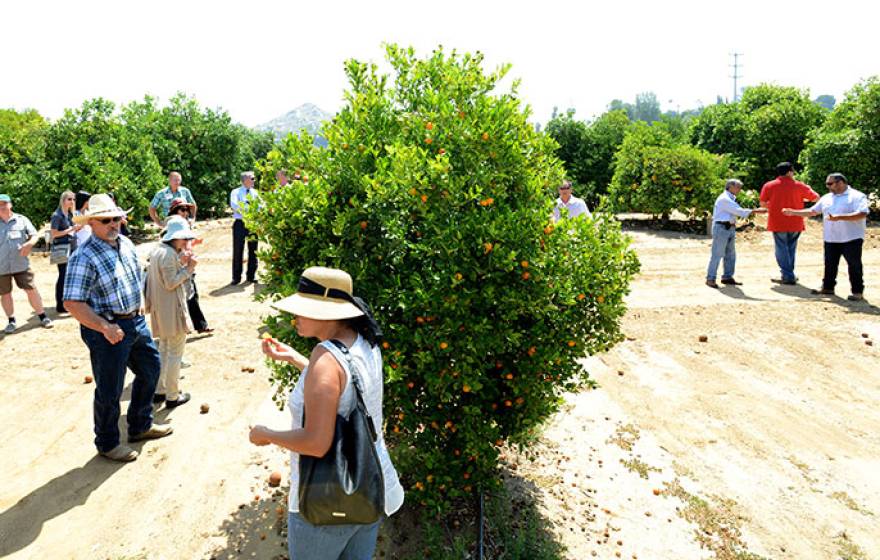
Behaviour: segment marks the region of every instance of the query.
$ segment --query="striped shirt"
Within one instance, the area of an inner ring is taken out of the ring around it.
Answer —
[[[142,302],[141,291],[143,275],[133,243],[128,238],[119,235],[116,248],[96,236],[90,236],[71,256],[68,262],[63,293],[63,300],[86,302],[98,315],[108,313],[125,314],[139,311]]]

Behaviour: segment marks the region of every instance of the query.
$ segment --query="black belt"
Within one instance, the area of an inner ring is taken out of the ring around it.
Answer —
[[[120,314],[109,312],[102,314],[102,317],[109,321],[119,320],[123,320],[132,319],[141,315],[139,311],[129,313],[125,314]]]
[[[729,222],[716,221],[715,224],[722,225],[725,229],[729,229],[735,225]]]

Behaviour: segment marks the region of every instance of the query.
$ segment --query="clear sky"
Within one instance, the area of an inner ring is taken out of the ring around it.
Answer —
[[[342,63],[349,58],[383,62],[382,42],[411,45],[424,55],[440,44],[449,49],[484,52],[489,68],[506,61],[514,64],[510,75],[521,79],[520,97],[533,107],[533,120],[546,123],[554,106],[575,108],[580,119],[599,114],[614,97],[632,102],[639,91],[654,91],[665,110],[715,103],[716,95],[732,97],[732,51],[741,52],[743,85],[767,82],[809,88],[812,96],[828,93],[838,98],[859,80],[880,73],[880,4],[863,0],[812,1],[742,0],[738,2],[617,0],[610,2],[456,0],[347,2],[334,0],[202,2],[188,1],[5,0],[0,5],[0,107],[33,108],[53,119],[90,97],[102,96],[121,104],[151,94],[165,101],[178,90],[195,96],[203,105],[225,108],[236,121],[255,126],[308,101],[334,113],[340,106],[346,85]]]

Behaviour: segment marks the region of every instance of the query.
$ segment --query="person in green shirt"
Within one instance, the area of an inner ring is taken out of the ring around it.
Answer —
[[[168,175],[169,186],[157,192],[151,201],[149,211],[151,219],[158,227],[163,228],[171,205],[172,201],[179,198],[192,205],[191,219],[195,220],[197,209],[196,203],[189,189],[185,187],[181,186],[182,177],[179,172],[173,171]]]

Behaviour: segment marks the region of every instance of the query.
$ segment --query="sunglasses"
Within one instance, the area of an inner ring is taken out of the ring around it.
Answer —
[[[559,187],[559,190],[571,190],[572,187]]]
[[[102,225],[107,225],[111,223],[117,223],[121,222],[123,218],[118,216],[117,217],[107,218],[103,218],[96,220],[99,221]]]
[[[826,181],[826,186],[831,186],[836,184],[838,182],[836,181]]]

